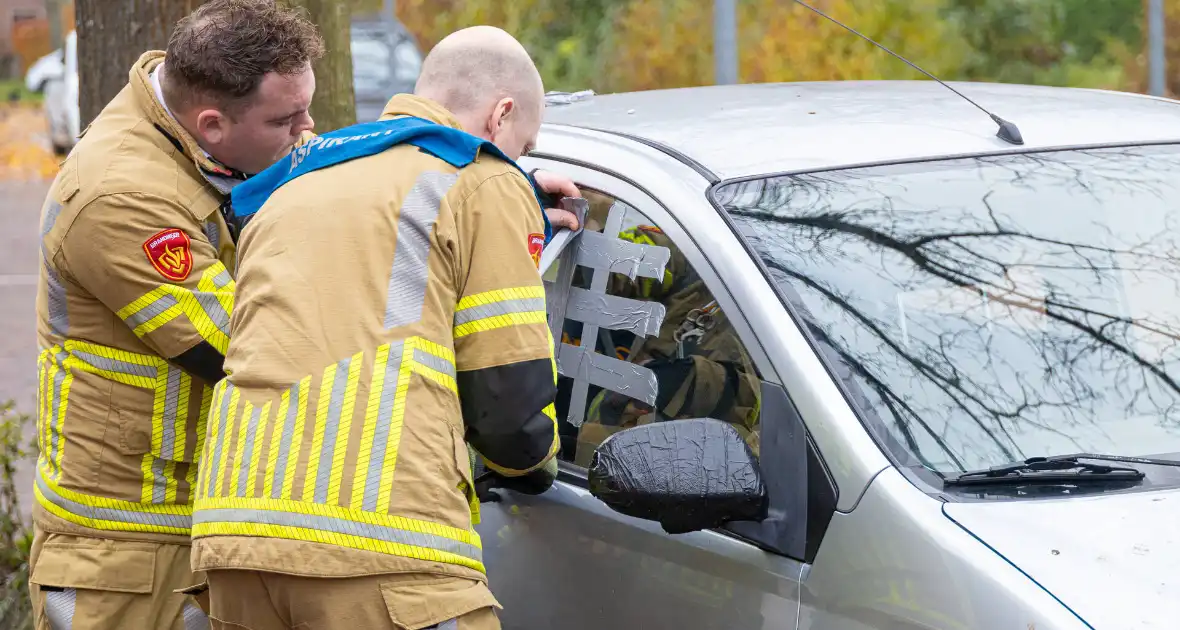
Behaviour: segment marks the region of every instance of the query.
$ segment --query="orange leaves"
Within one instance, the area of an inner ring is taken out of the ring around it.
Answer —
[[[16,180],[49,179],[55,175],[58,169],[59,161],[50,150],[47,138],[47,123],[44,112],[39,106],[19,103],[0,105],[0,180]]]

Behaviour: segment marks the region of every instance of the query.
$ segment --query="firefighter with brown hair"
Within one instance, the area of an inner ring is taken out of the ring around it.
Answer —
[[[268,0],[210,0],[176,25],[166,51],[147,51],[130,69],[129,82],[86,129],[52,184],[41,214],[41,267],[37,300],[39,355],[38,461],[36,475],[30,590],[37,629],[195,629],[210,625],[191,595],[175,592],[203,581],[190,570],[191,510],[213,386],[222,376],[234,303],[235,233],[219,211],[233,186],[287,154],[314,126],[307,110],[315,87],[310,64],[323,53],[322,41],[310,21]]]

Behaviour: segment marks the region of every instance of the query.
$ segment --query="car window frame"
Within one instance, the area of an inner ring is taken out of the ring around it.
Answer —
[[[758,373],[765,395],[768,387],[778,389],[787,405],[781,422],[785,425],[792,421],[806,433],[806,422],[790,401],[790,388],[783,383],[736,297],[722,279],[713,262],[680,219],[652,195],[624,177],[591,164],[568,162],[550,154],[534,154],[521,158],[520,164],[526,171],[535,168],[548,169],[568,175],[578,186],[599,192],[639,212],[664,232],[677,246],[725,312]],[[822,454],[810,436],[786,427],[784,432],[806,442],[802,456],[789,465],[802,470],[798,478],[801,488],[786,494],[772,493],[771,513],[804,514],[803,519],[791,519],[791,534],[778,531],[778,536],[756,523],[731,523],[711,531],[746,542],[769,552],[806,563],[814,559],[831,515],[835,512],[834,500],[820,527],[809,526],[809,500],[813,495],[812,480],[825,483],[836,493],[836,484],[826,469]],[[571,462],[559,461],[559,480],[584,488],[588,487],[587,470]],[[764,434],[764,418],[759,418],[760,429]],[[758,459],[767,449],[764,442]]]

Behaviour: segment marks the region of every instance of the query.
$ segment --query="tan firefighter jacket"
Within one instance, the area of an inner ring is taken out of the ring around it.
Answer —
[[[478,449],[491,468],[509,476],[526,474],[545,465],[559,446],[553,407],[556,373],[537,258],[543,245],[543,219],[528,180],[514,166],[486,153],[461,169],[407,144],[300,175],[275,190],[242,233],[233,339],[226,358],[227,377],[215,391],[194,511],[193,570],[236,568],[328,577],[403,572],[443,573],[484,580],[480,539],[473,529],[476,500],[466,442]],[[437,103],[410,94],[391,99],[382,118],[408,114],[458,128],[457,120]]]

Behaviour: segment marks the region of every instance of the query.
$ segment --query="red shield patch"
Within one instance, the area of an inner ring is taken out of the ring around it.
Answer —
[[[193,268],[190,239],[184,231],[176,228],[169,228],[158,233],[143,243],[143,248],[153,267],[165,278],[172,281],[183,281],[188,277]]]
[[[533,259],[536,266],[539,269],[540,260],[544,246],[544,234],[529,234],[528,241],[528,249],[530,254]]]

